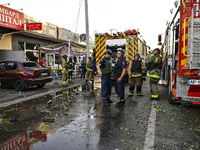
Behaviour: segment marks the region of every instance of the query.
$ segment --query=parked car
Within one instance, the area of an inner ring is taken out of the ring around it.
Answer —
[[[52,81],[52,77],[50,71],[51,70],[47,68],[43,68],[36,63],[31,61],[2,61],[4,62],[0,62],[0,77],[1,87],[4,88],[10,87],[14,87],[16,90],[21,91],[25,90],[27,87],[36,85],[38,88],[42,88],[45,84]]]

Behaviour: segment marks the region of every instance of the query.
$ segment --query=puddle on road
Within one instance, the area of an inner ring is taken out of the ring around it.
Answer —
[[[74,116],[81,114],[75,114],[81,112],[81,110],[74,110],[76,103],[80,103],[80,104],[84,102],[85,107],[87,107],[87,103],[89,103],[85,100],[89,97],[94,97],[94,91],[100,88],[100,83],[97,79],[92,87],[90,83],[87,85],[80,85],[70,88],[65,91],[58,92],[54,93],[25,102],[7,107],[4,108],[0,108],[0,134],[1,132],[0,141],[0,150],[15,149],[32,149],[37,142],[43,142],[47,141],[47,137],[62,126],[70,124],[73,120]]]

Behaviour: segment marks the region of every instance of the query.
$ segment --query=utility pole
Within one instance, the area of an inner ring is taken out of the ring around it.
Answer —
[[[90,53],[89,38],[89,24],[88,9],[88,0],[85,0],[85,15],[86,29],[86,48],[87,56],[86,60],[88,60],[89,55],[90,57]]]

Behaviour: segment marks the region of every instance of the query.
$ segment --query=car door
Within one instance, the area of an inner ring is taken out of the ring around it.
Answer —
[[[4,73],[4,83],[6,87],[12,87],[14,84],[15,78],[17,73],[17,69],[18,67],[17,63],[13,62],[7,62]]]
[[[0,84],[3,88],[3,84],[5,77],[4,71],[5,71],[6,62],[1,62],[0,65]]]

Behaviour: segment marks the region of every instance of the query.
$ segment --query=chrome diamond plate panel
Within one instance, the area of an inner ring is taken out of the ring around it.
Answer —
[[[191,102],[200,102],[200,97],[192,97],[184,96],[183,98],[182,96],[182,101]]]
[[[177,76],[176,89],[177,89],[176,92],[176,97],[181,97],[188,96],[188,91],[190,86],[186,84],[181,84],[180,81],[184,79],[185,80],[189,79],[187,77]]]
[[[199,69],[200,67],[200,18],[194,18],[193,34],[193,53],[192,58],[188,59],[187,58],[187,63],[189,63],[191,67],[191,69]],[[191,27],[190,25],[188,32],[188,41],[192,41],[191,36]],[[191,49],[190,51],[191,42],[188,42],[188,55],[191,55]],[[192,60],[192,64],[190,64],[190,60]]]

